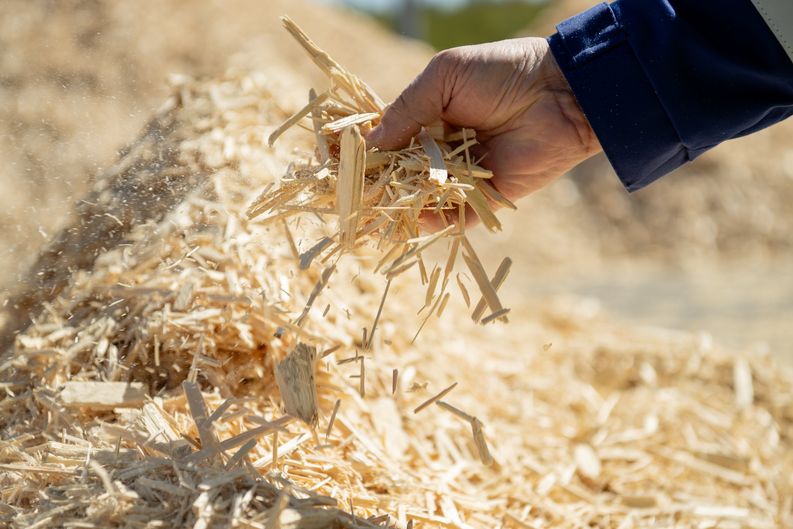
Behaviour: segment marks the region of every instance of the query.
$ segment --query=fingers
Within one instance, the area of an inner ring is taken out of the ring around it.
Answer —
[[[444,93],[448,61],[443,58],[443,53],[435,56],[425,69],[402,93],[386,110],[379,125],[370,132],[366,139],[368,147],[377,147],[383,150],[395,150],[406,146],[414,136],[420,132],[422,126],[430,125],[440,119],[444,108]]]

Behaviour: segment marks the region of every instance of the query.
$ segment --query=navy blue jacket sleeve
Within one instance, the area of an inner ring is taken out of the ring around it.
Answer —
[[[601,4],[559,24],[549,41],[552,52],[618,176],[629,190],[639,189],[725,140],[748,134],[771,125],[793,114],[793,64],[750,0],[618,0],[611,4]]]

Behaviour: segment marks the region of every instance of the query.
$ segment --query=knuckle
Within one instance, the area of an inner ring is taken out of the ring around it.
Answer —
[[[446,75],[459,61],[459,52],[454,48],[440,51],[433,57],[428,66],[427,71],[432,74],[442,76]]]
[[[430,63],[430,66],[440,70],[450,67],[459,62],[461,56],[461,52],[460,48],[450,48],[441,51],[435,54]]]

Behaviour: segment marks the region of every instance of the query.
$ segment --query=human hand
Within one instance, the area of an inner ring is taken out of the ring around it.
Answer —
[[[475,129],[480,143],[470,150],[477,158],[484,156],[481,165],[495,174],[489,182],[511,202],[536,191],[601,149],[597,139],[557,65],[544,38],[520,38],[479,45],[467,46],[446,50],[437,54],[423,71],[386,110],[379,125],[367,137],[367,144],[387,151],[404,147],[422,128],[441,120],[453,126]],[[441,223],[430,221],[431,228],[437,228]]]

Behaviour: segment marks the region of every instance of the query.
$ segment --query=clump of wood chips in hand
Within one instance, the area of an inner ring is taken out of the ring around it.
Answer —
[[[503,307],[496,291],[509,269],[509,260],[505,259],[499,273],[491,282],[465,233],[467,205],[488,229],[496,232],[502,228],[490,203],[515,207],[486,181],[493,176],[492,172],[476,164],[469,150],[477,141],[473,129],[463,129],[447,132],[443,124],[423,129],[407,148],[396,151],[367,150],[364,135],[379,122],[384,106],[383,102],[365,83],[345,69],[323,51],[289,18],[282,17],[283,24],[330,80],[330,89],[318,95],[312,90],[307,104],[288,119],[269,136],[270,146],[289,128],[308,120],[316,138],[315,156],[306,161],[293,163],[280,183],[267,188],[248,210],[248,219],[281,219],[304,213],[338,216],[338,231],[332,236],[323,238],[301,256],[301,268],[307,268],[315,259],[323,262],[374,239],[383,255],[376,268],[390,280],[417,265],[427,289],[428,312],[425,321],[435,312],[442,313],[447,303],[450,278],[461,246],[464,260],[481,292],[482,300],[473,313],[473,320],[485,323],[505,319],[509,310]],[[437,267],[429,274],[421,253],[442,239],[452,239],[445,268]],[[419,225],[421,214],[437,214],[446,227],[432,234],[421,235]],[[466,302],[471,301],[464,286],[458,282]]]

